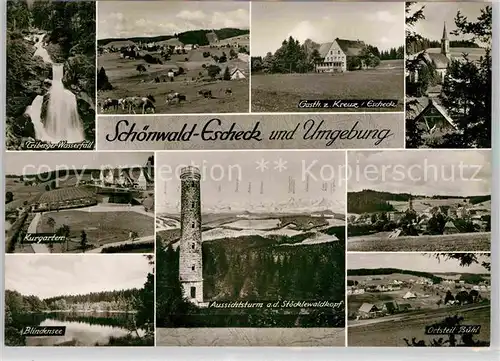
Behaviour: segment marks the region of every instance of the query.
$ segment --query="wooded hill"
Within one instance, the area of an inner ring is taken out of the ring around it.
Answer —
[[[476,204],[491,200],[491,195],[477,196],[471,196],[467,197],[461,196],[445,196],[439,195],[429,196],[417,195],[406,193],[397,193],[383,192],[367,189],[357,192],[348,192],[347,198],[348,210],[349,213],[356,213],[360,214],[365,213],[383,212],[394,211],[394,207],[390,203],[390,201],[395,201],[408,202],[410,198],[417,199],[446,199],[469,200],[469,204]]]
[[[219,301],[255,300],[268,301],[283,299],[300,301],[313,300],[343,301],[345,293],[344,265],[345,249],[343,242],[312,246],[282,247],[288,249],[281,252],[271,247],[264,247],[258,242],[244,247],[240,244],[233,245],[235,241],[203,242],[204,273],[204,297],[206,301],[218,298]],[[179,252],[157,240],[156,256],[157,264],[156,319],[157,327],[345,327],[344,308],[312,309],[308,312],[299,314],[297,309],[275,308],[253,308],[215,309],[199,308],[190,303],[183,294],[179,278]]]
[[[172,35],[165,35],[149,37],[140,37],[118,38],[110,38],[98,40],[98,45],[103,46],[114,41],[122,41],[127,40],[132,41],[135,43],[141,43],[158,42],[176,38],[184,44],[201,45],[199,46],[209,45],[209,41],[206,34],[212,32],[212,30],[201,29],[199,30],[192,30]],[[251,33],[248,29],[226,28],[221,28],[223,29],[213,30],[213,31],[217,36],[219,40],[230,38]]]
[[[432,273],[426,272],[399,269],[395,268],[380,268],[372,269],[363,268],[359,269],[347,269],[347,276],[359,276],[380,275],[405,274],[412,275],[418,277],[422,277],[430,279],[436,284],[440,283],[444,278],[439,277]]]

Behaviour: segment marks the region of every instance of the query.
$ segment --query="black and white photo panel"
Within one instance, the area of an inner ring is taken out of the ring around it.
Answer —
[[[95,149],[95,108],[96,20],[96,2],[53,1],[33,0],[35,1],[14,0],[7,2],[6,63],[6,103],[5,142],[6,150],[73,150],[78,151]]]
[[[20,152],[8,152],[5,157],[5,181],[6,195],[5,214],[6,236],[6,253],[154,253],[154,178],[154,152],[81,152],[76,158],[74,152],[52,152],[48,153]]]
[[[97,81],[99,114],[138,114],[153,113],[164,114],[225,113],[249,113],[250,43],[250,2],[188,1],[99,1],[98,6],[98,62]]]
[[[16,347],[52,346],[81,347],[108,346],[154,346],[154,255],[131,254],[127,255],[85,256],[74,254],[54,255],[42,254],[30,255],[10,254],[5,256],[5,345]]]
[[[213,344],[231,346],[274,346],[299,342],[312,346],[344,345],[345,301],[345,151],[309,152],[258,151],[242,154],[235,152],[157,152],[156,225],[156,256],[158,261],[157,286],[157,343],[164,345],[180,345],[182,334],[189,345],[198,346]]]
[[[347,288],[348,328],[348,346],[417,347],[490,347],[491,297],[491,253],[348,253]]]
[[[418,2],[406,4],[406,148],[491,148],[492,88],[492,6],[490,2]]]
[[[418,150],[366,151],[348,152],[349,173],[347,201],[348,221],[348,251],[373,252],[491,252],[491,150]]]
[[[314,2],[252,2],[251,72],[252,112],[345,112],[349,111],[376,112],[402,112],[404,107],[404,4],[399,2]]]

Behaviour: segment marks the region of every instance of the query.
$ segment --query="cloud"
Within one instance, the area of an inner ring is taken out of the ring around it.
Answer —
[[[240,9],[231,11],[223,12],[217,12],[217,11],[212,14],[211,20],[210,27],[215,28],[226,27],[245,28],[249,28],[249,12],[245,9]]]
[[[398,21],[402,21],[404,15],[397,16],[390,12],[385,10],[381,10],[367,15],[368,20],[373,21],[388,23],[394,23]]]
[[[23,255],[8,255],[5,260],[5,283],[6,289],[15,290],[25,295],[34,295],[44,298],[68,294],[73,294],[132,288],[140,288],[144,283],[150,266],[142,255],[135,255],[91,256],[82,257],[78,255],[61,255],[56,257],[45,255],[35,255],[27,257]]]
[[[349,180],[349,191],[359,191],[363,189],[370,189],[395,193],[402,192],[410,192],[414,194],[430,195],[449,195],[464,196],[489,194],[491,190],[491,164],[489,151],[456,151],[452,153],[445,151],[392,151],[388,152],[360,152],[350,157],[349,161],[351,176]]]
[[[207,16],[203,11],[199,10],[195,11],[183,10],[176,15],[177,18],[190,21],[197,20],[202,20],[206,18]]]
[[[322,37],[321,31],[319,30],[317,25],[313,25],[310,21],[301,21],[291,30],[287,36],[291,36],[300,41],[301,43],[308,39],[312,39],[316,40]]]
[[[122,13],[117,12],[113,12],[99,17],[99,38],[121,37],[122,38],[140,36],[172,35],[176,33],[192,30],[205,29],[217,29],[229,27],[249,29],[249,13],[247,9],[237,9],[229,11],[185,10],[163,16],[157,13],[153,15],[143,12],[132,12],[125,17]]]

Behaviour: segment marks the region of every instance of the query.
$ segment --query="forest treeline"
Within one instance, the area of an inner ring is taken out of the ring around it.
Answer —
[[[426,272],[399,269],[395,268],[382,268],[370,269],[363,268],[359,269],[347,269],[347,276],[366,276],[370,275],[374,276],[379,275],[388,275],[397,273],[401,274],[405,274],[431,279],[434,284],[440,283],[444,278],[439,277],[434,274]]]
[[[149,37],[112,38],[102,39],[98,40],[98,45],[103,46],[111,42],[128,40],[137,43],[158,42],[177,38],[181,42],[184,44],[190,44],[204,46],[209,45],[209,41],[206,35],[212,32],[212,30],[199,29],[201,30],[192,30],[172,35],[165,35]],[[227,28],[221,28],[223,29],[213,30],[219,40],[221,40],[233,37],[249,34],[251,32],[247,29]]]
[[[93,101],[95,90],[95,2],[85,1],[47,1],[37,0],[29,3],[25,0],[13,0],[7,2],[7,58],[6,91],[7,95],[6,122],[6,140],[8,149],[20,149],[23,138],[35,138],[34,126],[29,117],[24,115],[26,108],[36,96],[46,94],[49,87],[45,79],[52,79],[52,69],[50,64],[45,63],[41,57],[33,57],[35,51],[34,42],[26,39],[27,35],[46,33],[46,49],[55,63],[64,63],[64,73],[63,82],[66,88],[71,90],[76,96],[79,115],[83,123],[86,139],[93,141],[95,125],[95,105]],[[45,96],[42,112],[46,111],[48,97]]]
[[[265,246],[257,241],[253,243],[247,240],[218,241],[203,242],[204,301],[224,301],[247,300],[251,301],[294,300],[326,300],[334,302],[342,301],[345,295],[344,264],[345,250],[343,242],[293,247],[279,247]],[[183,294],[179,278],[179,251],[170,245],[165,247],[159,238],[157,249],[157,327],[291,327],[342,327],[344,320],[343,309],[316,309],[302,315],[297,315],[297,310],[283,309],[214,309],[198,308],[190,303]]]
[[[71,311],[75,312],[110,311],[134,311],[133,321],[127,326],[131,333],[139,329],[144,331],[144,336],[137,337],[129,335],[122,338],[113,338],[109,344],[113,346],[150,346],[154,344],[154,272],[152,271],[147,274],[144,286],[139,289],[129,289],[88,293],[79,295],[64,295],[42,299],[33,295],[23,295],[17,291],[5,290],[5,341],[8,346],[25,346],[25,337],[19,333],[26,326],[32,326],[37,314],[53,311]],[[149,265],[154,266],[152,255],[145,256]],[[81,318],[81,322],[87,321]],[[77,317],[75,314],[70,317]]]
[[[86,305],[90,310],[95,306],[103,306],[105,310],[132,310],[133,300],[139,296],[140,289],[122,290],[101,292],[78,295],[65,295],[43,299],[32,295],[23,295],[16,291],[6,290],[5,294],[6,306],[13,310],[30,313],[54,310],[72,310],[74,304],[85,308]]]
[[[386,212],[395,211],[394,206],[390,203],[391,201],[408,202],[410,198],[417,199],[453,199],[467,201],[472,205],[491,200],[491,195],[463,197],[465,196],[447,196],[435,195],[430,197],[419,195],[412,195],[408,193],[397,193],[383,192],[367,189],[357,192],[348,192],[347,200],[348,206],[347,208],[349,213],[358,213],[356,214],[379,212]]]
[[[407,50],[408,54],[414,54],[430,48],[441,48],[441,41],[433,40],[426,38],[421,37],[420,39],[416,39],[409,44],[409,48]],[[479,45],[474,42],[470,40],[449,40],[450,48],[479,48]]]

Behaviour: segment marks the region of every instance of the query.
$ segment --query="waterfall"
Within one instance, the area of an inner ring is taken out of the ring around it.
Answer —
[[[63,64],[53,63],[47,51],[43,46],[43,41],[44,35],[35,37],[36,41],[35,46],[36,50],[34,56],[41,56],[44,61],[52,64],[52,83],[48,93],[49,99],[46,115],[45,124],[42,122],[41,115],[43,100],[43,96],[37,96],[32,103],[26,110],[26,114],[30,116],[35,129],[35,136],[37,140],[54,143],[65,141],[69,143],[77,143],[85,140],[83,128],[78,112],[76,96],[70,91],[65,89],[62,81],[64,73]]]

